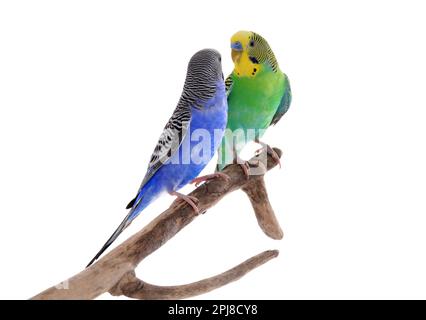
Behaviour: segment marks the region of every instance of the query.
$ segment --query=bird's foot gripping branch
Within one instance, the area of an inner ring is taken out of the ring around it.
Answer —
[[[247,260],[235,267],[223,273],[194,283],[177,286],[156,286],[145,282],[136,277],[135,269],[141,261],[159,248],[191,222],[199,215],[185,202],[179,202],[173,204],[145,227],[91,266],[58,285],[52,287],[36,295],[31,299],[93,299],[102,294],[108,292],[114,295],[123,295],[138,299],[178,299],[190,297],[208,292],[236,280],[257,267],[278,256],[278,251],[272,250],[261,253]],[[269,201],[264,181],[263,175],[251,175],[247,178],[238,164],[229,166],[223,171],[230,179],[217,179],[211,180],[201,185],[190,194],[199,200],[198,207],[201,212],[205,212],[212,207],[226,195],[241,188],[248,196],[254,209],[259,225],[266,235],[274,239],[281,239],[283,234]],[[269,155],[261,154],[256,156],[249,161],[251,168],[258,170],[259,166],[264,168],[265,173],[277,165],[277,159]],[[279,149],[273,149],[280,158],[282,153]],[[268,163],[263,163],[266,158]]]

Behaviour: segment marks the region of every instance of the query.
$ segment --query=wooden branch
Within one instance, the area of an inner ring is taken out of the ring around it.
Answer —
[[[272,238],[272,239],[279,240],[283,238],[283,232],[276,217],[273,209],[269,201],[263,175],[255,175],[246,185],[242,186],[242,190],[246,193],[250,200],[254,210],[259,225],[265,234]],[[274,148],[274,150],[279,157],[283,156],[281,150]]]
[[[278,256],[279,252],[276,250],[270,250],[259,254],[247,260],[235,267],[221,274],[196,282],[190,284],[174,286],[158,286],[147,283],[137,278],[133,270],[123,277],[117,285],[112,288],[109,292],[114,296],[124,295],[131,298],[147,300],[162,299],[182,299],[206,293],[239,279],[246,274],[261,265]]]
[[[194,283],[182,286],[168,287],[160,287],[148,284],[136,278],[134,270],[141,261],[160,247],[198,216],[189,205],[183,202],[174,202],[171,206],[152,221],[144,228],[107,254],[96,263],[72,277],[36,295],[31,299],[92,299],[106,292],[110,292],[114,294],[122,294],[141,299],[156,298],[160,299],[189,297],[215,289],[239,278],[248,272],[278,255],[278,251],[268,251],[252,258],[232,269],[220,275]],[[229,165],[223,172],[231,178],[227,181],[216,179],[208,182],[195,189],[190,195],[199,199],[197,206],[204,213],[229,193],[241,188],[248,194],[252,202],[257,201],[266,202],[262,205],[255,203],[254,207],[259,224],[266,233],[274,238],[279,238],[276,230],[281,230],[278,224],[269,202],[264,184],[260,186],[263,182],[263,175],[250,175],[248,180],[239,165]],[[263,164],[264,169],[269,170],[277,165],[273,158],[264,152],[250,160],[250,163]],[[274,149],[280,157],[281,153],[280,149]],[[256,190],[262,192],[256,195]]]

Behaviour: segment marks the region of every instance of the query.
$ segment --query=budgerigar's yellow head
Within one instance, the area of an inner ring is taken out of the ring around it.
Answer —
[[[240,77],[255,77],[259,72],[265,68],[269,68],[274,72],[276,72],[278,68],[278,64],[274,55],[270,47],[265,39],[256,33],[248,31],[240,31],[231,36],[231,47],[232,51],[231,55],[234,63],[234,73]]]

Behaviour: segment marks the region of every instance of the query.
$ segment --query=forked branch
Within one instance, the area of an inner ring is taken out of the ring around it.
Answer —
[[[240,278],[248,272],[277,256],[279,251],[266,251],[249,259],[235,267],[219,275],[186,285],[161,287],[149,284],[137,278],[135,274],[135,269],[142,260],[159,248],[198,216],[191,207],[185,203],[174,202],[171,206],[152,221],[147,226],[114,249],[93,265],[58,285],[50,288],[36,295],[31,299],[92,299],[106,292],[116,295],[125,295],[132,298],[143,299],[177,299],[186,298],[205,293],[227,284]],[[190,195],[199,199],[198,207],[202,213],[212,207],[226,195],[236,190],[241,189],[248,195],[255,211],[258,222],[264,232],[273,239],[281,239],[283,234],[269,202],[263,179],[263,174],[277,165],[273,158],[264,152],[250,160],[251,169],[258,171],[259,167],[264,167],[264,173],[252,175],[247,179],[239,165],[229,165],[223,172],[231,178],[226,182],[222,179],[212,180],[195,189]],[[280,157],[282,151],[274,149]]]

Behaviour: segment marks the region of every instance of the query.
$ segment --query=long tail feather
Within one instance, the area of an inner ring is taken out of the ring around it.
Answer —
[[[111,236],[96,255],[95,256],[88,264],[86,268],[88,267],[99,258],[102,254],[117,238],[123,231],[129,225],[133,219],[131,219],[132,211],[133,211],[132,209],[129,213],[114,232]]]

